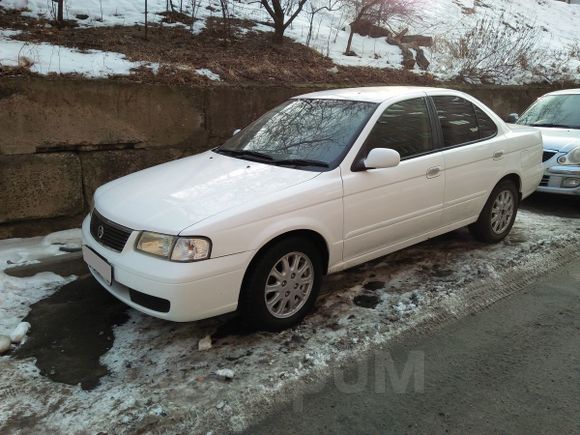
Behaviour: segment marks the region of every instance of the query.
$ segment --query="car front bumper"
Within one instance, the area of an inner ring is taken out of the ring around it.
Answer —
[[[113,295],[128,305],[142,312],[163,319],[180,322],[204,319],[236,310],[242,281],[247,267],[253,255],[250,251],[197,262],[185,263],[172,262],[141,253],[134,249],[139,232],[133,231],[121,252],[114,251],[98,243],[90,232],[90,215],[85,218],[82,227],[83,244],[91,249],[110,264],[113,269],[113,279],[110,286],[95,269],[88,267],[96,280]]]
[[[549,167],[545,170],[543,178],[537,191],[541,192],[562,194],[571,195],[580,195],[580,166],[563,166],[558,165]]]

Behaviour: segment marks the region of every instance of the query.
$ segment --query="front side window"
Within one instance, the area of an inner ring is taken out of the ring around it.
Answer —
[[[443,135],[444,147],[449,147],[476,141],[480,139],[480,134],[474,107],[472,103],[462,98],[454,96],[434,96],[433,99],[441,126]]]
[[[314,169],[334,167],[338,165],[376,108],[378,104],[366,102],[324,99],[295,99],[287,102],[269,112],[230,139],[223,145],[214,150],[219,153],[256,160],[265,163],[290,166],[297,166]]]
[[[536,101],[522,116],[517,123],[520,124],[541,127],[554,127],[580,129],[580,95],[552,95],[543,97]]]
[[[398,151],[402,159],[426,153],[432,151],[432,132],[428,109],[425,98],[416,98],[395,103],[388,107],[379,118],[365,142],[364,149],[367,152],[374,148],[389,148]]]

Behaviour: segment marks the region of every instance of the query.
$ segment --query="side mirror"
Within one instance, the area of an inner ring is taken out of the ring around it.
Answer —
[[[242,129],[235,129],[233,132],[232,136],[234,136],[238,134],[241,130]]]
[[[367,157],[363,162],[366,169],[371,169],[388,168],[397,166],[400,162],[400,154],[396,151],[392,149],[382,148],[373,148],[369,153]]]
[[[511,113],[505,118],[505,122],[508,123],[512,124],[516,123],[519,119],[519,114],[515,113]]]

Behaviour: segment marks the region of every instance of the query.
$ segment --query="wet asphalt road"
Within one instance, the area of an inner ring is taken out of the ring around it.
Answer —
[[[407,336],[387,348],[377,350],[353,365],[331,372],[324,386],[310,386],[303,397],[289,402],[276,409],[261,423],[247,430],[250,434],[293,433],[315,434],[368,433],[513,433],[517,434],[556,433],[565,434],[580,433],[580,258],[507,300],[503,300],[484,311],[460,320],[422,336]]]

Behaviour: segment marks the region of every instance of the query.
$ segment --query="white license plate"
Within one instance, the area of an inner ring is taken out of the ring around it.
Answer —
[[[112,285],[113,275],[113,269],[111,265],[105,260],[97,254],[90,248],[83,244],[82,249],[83,257],[84,261],[106,281],[108,285]]]

